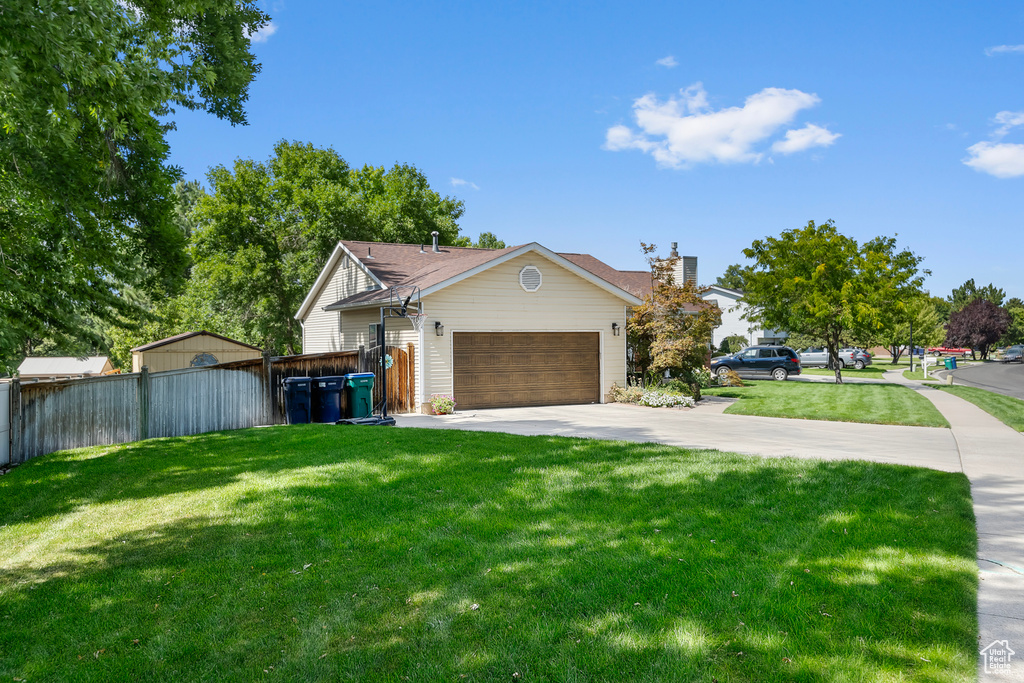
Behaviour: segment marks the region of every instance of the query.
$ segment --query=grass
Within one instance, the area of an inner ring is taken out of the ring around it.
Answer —
[[[977,654],[975,531],[968,481],[963,475],[884,464],[763,459],[653,445],[467,432],[303,425],[238,431],[58,453],[32,461],[0,479],[0,679],[100,681],[441,680],[969,681],[975,678]]]
[[[882,379],[885,371],[896,369],[909,369],[909,359],[904,355],[896,364],[891,363],[891,359],[886,357],[874,358],[871,365],[859,370],[851,366],[841,370],[843,377],[852,377],[872,379]],[[834,377],[834,371],[826,368],[801,368],[801,375],[822,376]],[[915,368],[919,367],[920,361],[915,359]]]
[[[938,387],[973,403],[1017,431],[1024,432],[1024,401],[1013,397],[1007,396],[979,388],[956,385],[942,385]]]
[[[850,422],[938,427],[949,427],[949,423],[929,401],[906,387],[890,384],[843,384],[765,381],[745,381],[746,386],[735,388],[720,387],[703,390],[704,394],[741,399],[726,409],[725,413],[774,417]]]

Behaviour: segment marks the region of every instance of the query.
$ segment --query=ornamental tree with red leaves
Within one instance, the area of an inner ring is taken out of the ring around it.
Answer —
[[[979,299],[973,301],[961,310],[951,314],[949,323],[945,326],[947,331],[945,341],[946,346],[972,348],[972,358],[975,350],[980,352],[983,360],[987,358],[990,347],[1006,333],[1010,323],[1010,316],[1006,310],[987,300]]]

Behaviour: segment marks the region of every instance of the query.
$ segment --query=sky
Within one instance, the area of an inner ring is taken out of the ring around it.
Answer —
[[[246,106],[249,125],[234,127],[207,114],[177,111],[169,161],[205,184],[209,168],[243,159],[267,160],[276,141],[287,139],[332,148],[354,167],[410,163],[425,173],[435,191],[464,200],[463,234],[493,233],[510,245],[537,242],[555,251],[589,253],[619,269],[645,269],[640,241],[656,244],[662,256],[678,241],[680,254],[698,257],[699,281],[710,285],[731,263],[749,264],[741,252],[755,240],[832,219],[841,233],[862,241],[886,235],[924,259],[927,291],[943,297],[970,278],[1024,299],[1024,2],[897,2],[826,3],[748,2],[331,2],[266,0],[272,23],[254,37],[253,49],[262,66]]]

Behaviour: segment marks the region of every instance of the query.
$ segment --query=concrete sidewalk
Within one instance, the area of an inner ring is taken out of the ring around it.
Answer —
[[[784,419],[722,414],[732,400],[709,398],[691,410],[666,410],[619,404],[471,410],[448,416],[395,415],[398,426],[505,432],[526,435],[553,435],[642,442],[655,442],[689,448],[705,448],[769,457],[787,456],[833,460],[852,459],[927,467],[952,472],[964,472],[971,481],[979,539],[979,650],[996,640],[1005,640],[1018,653],[1009,674],[987,675],[979,661],[979,679],[983,680],[1024,682],[1024,493],[1024,437],[980,409],[951,394],[902,379],[902,371],[888,371],[884,380],[908,386],[930,400],[952,425],[950,429]]]

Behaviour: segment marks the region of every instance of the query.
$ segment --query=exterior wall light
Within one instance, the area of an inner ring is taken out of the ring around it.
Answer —
[[[436,336],[443,336],[444,331],[444,327],[441,321],[435,321],[434,326]]]
[[[611,324],[613,336],[619,336],[620,332],[620,327],[618,323],[613,321],[612,326]]]

